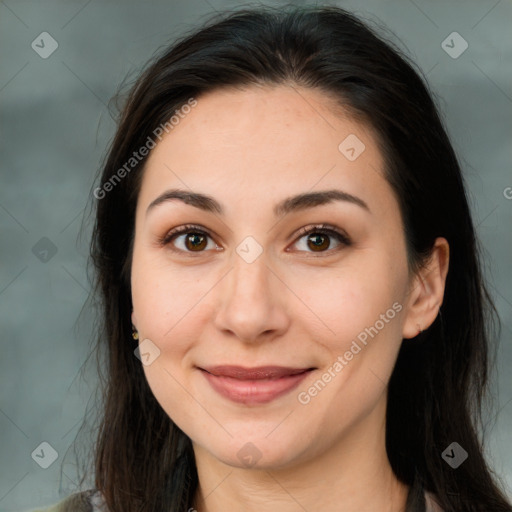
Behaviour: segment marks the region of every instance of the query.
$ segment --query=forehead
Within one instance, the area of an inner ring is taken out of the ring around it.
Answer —
[[[299,194],[307,191],[340,188],[349,193],[372,198],[366,202],[381,203],[381,208],[388,209],[393,199],[392,191],[383,176],[383,161],[371,128],[351,118],[333,98],[318,90],[287,86],[271,87],[252,87],[245,89],[223,89],[211,92],[197,98],[197,103],[153,149],[146,163],[139,202],[146,205],[166,188],[187,188],[210,193],[228,204],[262,205],[262,201],[269,201],[274,204],[285,195]]]
[[[340,138],[352,133],[357,133],[363,138],[367,138],[368,127],[351,119],[347,111],[330,96],[319,90],[283,85],[259,87],[255,86],[243,89],[220,89],[204,94],[197,99],[197,105],[186,115],[181,116],[179,124],[173,128],[172,133],[180,138],[197,138],[198,149],[212,151],[231,147],[233,151],[237,150],[272,147],[276,150],[278,145],[284,148],[295,146],[296,152],[300,150],[300,143],[307,141],[307,146],[302,148],[304,152],[316,145],[330,146],[337,153]]]

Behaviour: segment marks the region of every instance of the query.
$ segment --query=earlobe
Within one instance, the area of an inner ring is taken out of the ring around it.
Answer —
[[[439,237],[435,242],[430,259],[427,265],[420,269],[414,280],[412,291],[409,296],[409,301],[407,311],[407,315],[403,327],[402,337],[408,339],[413,338],[430,327],[437,317],[443,301],[445,287],[449,264],[449,245],[445,238]]]

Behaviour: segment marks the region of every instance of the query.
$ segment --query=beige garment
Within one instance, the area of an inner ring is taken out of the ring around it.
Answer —
[[[435,499],[434,495],[432,493],[426,492],[425,491],[426,511],[427,512],[443,512],[443,511]]]
[[[69,497],[54,506],[42,509],[34,510],[30,512],[105,512],[105,507],[102,507],[102,501],[100,493],[96,492],[95,494],[87,496],[87,499],[79,498],[85,496],[85,494],[76,494]],[[425,492],[426,512],[443,512],[443,511],[435,500],[434,495],[428,492]]]

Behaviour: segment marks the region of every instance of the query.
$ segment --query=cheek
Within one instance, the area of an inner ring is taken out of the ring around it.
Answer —
[[[143,368],[146,379],[153,395],[161,407],[177,426],[189,435],[195,429],[204,432],[211,430],[212,426],[200,405],[200,396],[195,396],[191,390],[193,390],[192,383],[186,380],[183,375],[170,360],[168,356],[163,354],[160,358],[156,359],[152,364]]]
[[[186,355],[192,345],[197,342],[201,329],[199,317],[202,310],[202,303],[198,301],[208,289],[205,283],[191,277],[189,271],[172,269],[160,261],[143,257],[134,259],[132,270],[132,299],[141,341],[148,339],[158,347],[158,355],[151,364],[143,366],[145,376],[154,396],[164,410],[180,428],[190,430],[190,425],[206,421],[194,407],[194,401],[189,392],[191,385],[184,372],[187,362]]]
[[[307,307],[307,314],[304,318],[315,328],[317,338],[330,345],[331,349],[341,350],[350,344],[361,332],[379,322],[377,327],[381,327],[381,315],[385,315],[386,330],[396,316],[396,309],[391,308],[400,296],[399,290],[402,286],[398,283],[399,277],[383,260],[373,262],[368,258],[361,258],[358,263],[345,266],[339,269],[325,269],[313,275],[296,278],[293,288],[297,295]]]
[[[208,293],[217,281],[213,273],[199,267],[192,267],[187,268],[172,266],[160,258],[153,258],[143,255],[134,259],[132,270],[132,300],[139,331],[144,338],[148,338],[155,342],[162,351],[169,351],[180,352],[187,346],[188,340],[196,338],[202,322],[199,317],[204,315],[204,307],[207,302],[206,298]]]

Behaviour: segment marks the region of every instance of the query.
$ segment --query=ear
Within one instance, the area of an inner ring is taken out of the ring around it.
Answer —
[[[445,238],[439,237],[435,242],[430,259],[426,265],[418,271],[411,284],[402,334],[403,338],[413,338],[426,329],[435,321],[443,301],[446,280],[449,264],[449,244]]]
[[[134,325],[136,328],[137,320],[136,322],[136,317],[134,311],[132,311],[131,315],[131,319],[132,325]]]

